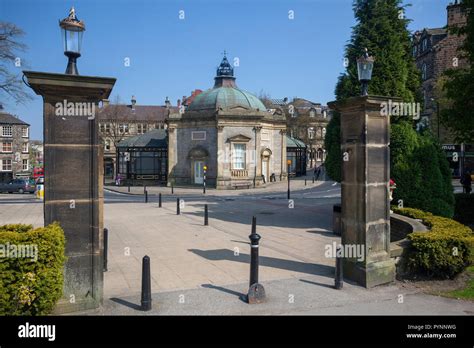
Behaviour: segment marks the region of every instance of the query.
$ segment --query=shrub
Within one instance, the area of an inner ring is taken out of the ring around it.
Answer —
[[[454,219],[459,222],[468,225],[474,225],[474,194],[467,194],[461,193],[463,194],[455,194],[455,208]]]
[[[462,271],[470,264],[474,246],[474,234],[470,228],[448,218],[438,216],[415,209],[409,208],[398,209],[394,207],[394,212],[417,219],[421,219],[426,226],[431,230],[427,232],[413,232],[407,237],[410,242],[410,247],[405,251],[404,258],[404,266],[407,273],[424,275],[434,278],[451,278]]]
[[[58,300],[62,296],[63,282],[63,267],[65,260],[65,242],[64,233],[57,222],[46,227],[34,229],[31,225],[8,225],[0,226],[0,264],[0,315],[42,315],[50,313]],[[29,254],[23,254],[23,257],[13,256],[13,251],[22,249],[26,251],[25,246],[30,247]]]

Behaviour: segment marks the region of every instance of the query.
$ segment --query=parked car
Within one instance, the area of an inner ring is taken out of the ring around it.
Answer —
[[[26,192],[30,193],[34,193],[35,191],[35,184],[33,180],[21,179],[16,179],[12,180],[8,183],[0,183],[0,193],[6,192],[9,193],[18,193],[22,194]]]

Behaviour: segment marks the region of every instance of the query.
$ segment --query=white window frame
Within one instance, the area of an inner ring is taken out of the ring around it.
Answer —
[[[196,141],[202,141],[206,140],[207,136],[207,135],[206,131],[192,131],[191,134],[191,140]]]
[[[314,139],[315,135],[315,131],[314,127],[308,127],[308,138],[310,139]]]
[[[29,160],[27,159],[22,159],[22,170],[24,171],[28,171],[29,169]],[[25,160],[26,162],[26,169],[25,166]]]
[[[5,172],[11,172],[12,170],[12,160],[10,159],[2,159],[4,160],[0,160],[0,171]],[[8,162],[9,160],[9,165],[10,169],[4,169],[5,163],[6,162]]]
[[[22,128],[22,137],[24,138],[28,138],[29,136],[29,127],[25,126],[23,127]]]
[[[13,126],[9,125],[5,126],[2,126],[2,136],[5,137],[12,137],[13,135]],[[8,132],[6,132],[7,129],[11,130]]]
[[[1,143],[2,147],[1,145],[1,152],[4,153],[12,153],[13,151],[13,143],[10,141],[6,141]],[[10,151],[4,150],[4,145],[6,144],[10,144]]]
[[[27,142],[23,142],[22,145],[22,153],[29,153],[29,143]],[[25,148],[25,144],[26,146],[26,151]]]
[[[246,144],[244,143],[232,143],[232,149],[233,147],[232,156],[232,169],[239,170],[245,170],[246,168]]]

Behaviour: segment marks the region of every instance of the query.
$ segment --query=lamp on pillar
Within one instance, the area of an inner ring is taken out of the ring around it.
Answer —
[[[362,91],[362,96],[368,96],[368,84],[371,79],[372,75],[373,67],[375,59],[369,55],[366,47],[363,55],[357,59],[358,78],[361,83]]]
[[[66,261],[64,268],[63,297],[58,301],[54,310],[56,314],[85,310],[99,307],[103,300],[103,261],[104,255],[103,240],[104,236],[103,221],[103,146],[99,139],[97,130],[99,125],[96,111],[100,102],[109,98],[116,78],[77,75],[76,60],[80,55],[81,38],[85,28],[83,23],[77,19],[73,8],[68,17],[60,22],[63,32],[65,55],[69,57],[68,67],[65,74],[31,71],[23,71],[27,86],[43,98],[44,172],[45,179],[44,196],[44,225],[58,222],[64,232]],[[81,168],[80,172],[70,168]],[[69,300],[73,293],[74,301]]]
[[[81,48],[83,32],[85,31],[85,24],[76,17],[74,6],[70,10],[68,17],[61,20],[59,24],[61,28],[64,47],[64,53],[68,58],[68,63],[67,68],[65,74],[78,75],[78,72],[76,64],[76,60],[81,56],[80,52]]]

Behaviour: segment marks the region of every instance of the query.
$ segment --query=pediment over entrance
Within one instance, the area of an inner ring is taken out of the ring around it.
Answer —
[[[227,139],[228,142],[248,142],[252,139],[251,138],[241,134],[234,136]]]
[[[208,157],[209,155],[209,153],[207,149],[201,146],[196,146],[189,151],[188,158],[193,159],[203,159]]]

